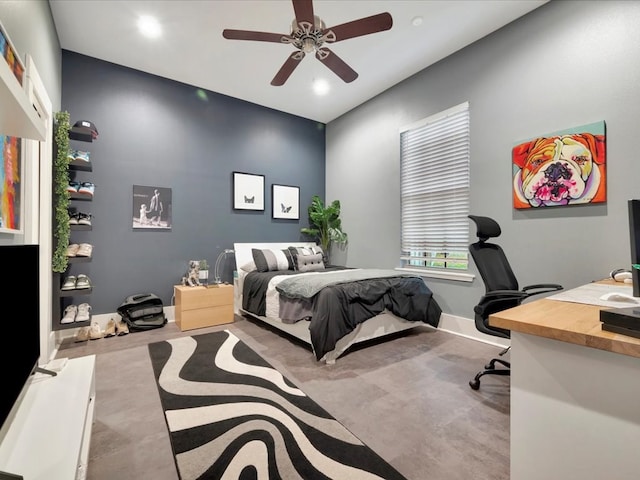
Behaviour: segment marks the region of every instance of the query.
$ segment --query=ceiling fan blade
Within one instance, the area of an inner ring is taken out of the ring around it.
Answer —
[[[313,27],[314,23],[314,13],[312,0],[292,0],[293,5],[294,9],[296,22],[299,24],[302,22],[309,22]]]
[[[282,86],[287,80],[305,56],[304,52],[300,51],[297,51],[290,55],[272,80],[271,83],[272,86]]]
[[[356,72],[333,52],[326,47],[317,50],[316,54],[316,58],[331,70],[346,83],[349,83],[355,80],[358,76],[357,72]]]
[[[290,43],[291,38],[287,35],[274,33],[239,30],[225,29],[223,32],[223,37],[227,39],[240,40],[245,40],[269,42],[280,43]]]
[[[363,18],[325,29],[324,33],[325,35],[331,30],[335,36],[335,40],[329,39],[325,41],[334,43],[340,41],[356,37],[388,30],[393,26],[393,19],[388,12],[383,13]]]

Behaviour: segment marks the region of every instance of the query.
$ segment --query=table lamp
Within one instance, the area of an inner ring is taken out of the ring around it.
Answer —
[[[224,249],[218,256],[216,260],[214,271],[214,284],[220,285],[219,284],[223,283],[220,276],[220,270],[222,266],[223,261],[226,257],[227,254],[234,253],[234,249]]]

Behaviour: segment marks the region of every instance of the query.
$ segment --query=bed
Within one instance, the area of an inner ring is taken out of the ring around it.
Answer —
[[[234,243],[237,276],[234,306],[236,313],[268,324],[308,344],[318,361],[333,364],[351,345],[425,325],[438,327],[441,309],[421,277],[391,270],[373,269],[359,269],[327,265],[323,262],[317,262],[318,255],[303,255],[302,253],[317,252],[317,244],[306,242],[282,243]],[[259,254],[257,268],[254,256],[254,248],[269,257],[272,265],[265,271],[264,257]],[[300,255],[290,254],[297,249]],[[277,254],[278,262],[273,259],[273,254]],[[303,262],[314,263],[310,267]]]

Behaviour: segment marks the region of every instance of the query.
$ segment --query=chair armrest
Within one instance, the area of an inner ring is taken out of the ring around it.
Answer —
[[[492,313],[516,306],[529,296],[526,292],[515,290],[493,290],[495,291],[488,292],[482,297],[478,305],[474,306],[474,312],[484,318],[488,317]]]
[[[547,293],[560,290],[564,290],[562,286],[557,284],[536,284],[534,285],[530,285],[522,288],[522,291],[526,293],[528,297],[540,294]]]

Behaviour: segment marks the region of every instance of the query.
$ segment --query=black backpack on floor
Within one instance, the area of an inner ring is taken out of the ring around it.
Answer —
[[[117,312],[132,330],[146,330],[163,327],[167,322],[163,309],[163,302],[159,297],[151,293],[146,293],[128,296],[122,304],[118,307]]]

